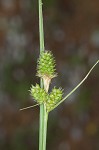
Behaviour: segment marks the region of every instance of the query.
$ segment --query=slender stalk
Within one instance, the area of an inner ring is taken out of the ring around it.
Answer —
[[[42,0],[39,0],[39,30],[40,44],[40,54],[43,50],[44,52],[44,34],[43,23],[43,19],[42,6]]]
[[[44,105],[44,116],[43,120],[44,118],[43,123],[43,141],[42,148],[43,146],[42,150],[46,150],[46,144],[47,130],[47,125],[48,117],[48,113],[46,111],[46,105]]]
[[[99,62],[99,59],[92,67],[87,74],[83,79],[84,80],[80,81],[80,83],[68,94],[58,103],[55,105],[55,108],[54,106],[52,110],[59,106],[63,101],[64,101],[72,94],[81,86],[88,77],[92,71]]]
[[[46,107],[43,103],[41,106],[40,104],[40,118],[39,133],[39,150],[46,150],[46,139],[47,125],[47,120],[48,116],[46,112]],[[42,0],[39,0],[39,4],[38,2],[39,6],[39,30],[40,44],[40,54],[43,50],[44,52],[44,35],[43,24],[43,20],[42,5]],[[44,87],[42,78],[40,81],[40,86],[43,88]]]
[[[40,105],[40,111],[39,124],[39,150],[43,150],[43,130],[44,122],[43,124],[44,117],[43,119],[44,113],[44,105],[42,105],[44,104]]]

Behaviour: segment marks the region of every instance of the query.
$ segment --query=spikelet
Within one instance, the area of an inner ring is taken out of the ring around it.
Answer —
[[[40,104],[44,103],[47,99],[48,98],[48,94],[46,93],[44,89],[40,88],[40,87],[37,83],[36,86],[33,86],[33,84],[30,90],[30,93],[31,95],[38,104]]]
[[[62,98],[63,94],[63,90],[61,88],[57,89],[54,87],[52,91],[49,96],[48,100],[46,104],[47,110],[47,112],[50,112],[54,107]]]
[[[37,76],[40,77],[44,78],[45,76],[52,79],[52,78],[56,77],[56,75],[55,70],[56,72],[55,65],[55,61],[53,56],[51,52],[49,51],[44,51],[46,52],[42,52],[38,60],[37,71]]]

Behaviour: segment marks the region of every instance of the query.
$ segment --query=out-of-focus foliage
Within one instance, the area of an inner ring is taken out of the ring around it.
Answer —
[[[39,56],[39,42],[38,19],[38,6],[36,0],[0,0],[0,150],[38,150],[38,129],[39,107],[19,112],[20,108],[31,105],[35,103],[31,97],[29,91],[32,84],[39,82],[39,79],[35,77],[36,71],[37,59]],[[54,79],[51,86],[60,86],[64,88],[64,93],[67,94],[85,75],[89,69],[99,57],[99,0],[61,0],[43,0],[44,16],[45,48],[52,51],[56,59],[58,77]],[[79,90],[58,108],[51,113],[49,119],[49,123],[47,143],[47,149],[50,150],[99,150],[99,70],[97,66],[88,79]]]

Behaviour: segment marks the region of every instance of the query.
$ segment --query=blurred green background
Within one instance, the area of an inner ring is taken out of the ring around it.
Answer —
[[[25,107],[36,104],[30,96],[29,91],[31,84],[39,83],[39,79],[35,77],[36,71],[36,62],[39,55],[39,42],[38,19],[38,5],[37,0],[0,0],[0,150],[38,150],[39,107],[20,112],[19,109]],[[58,77],[53,80],[51,87],[55,85],[58,87],[63,87],[65,95],[79,83],[99,57],[99,0],[43,0],[44,18],[45,44],[46,49],[52,51],[56,59],[57,67]],[[57,109],[50,113],[48,129],[47,150],[99,150],[99,64],[91,74],[84,84],[66,101],[57,108]]]

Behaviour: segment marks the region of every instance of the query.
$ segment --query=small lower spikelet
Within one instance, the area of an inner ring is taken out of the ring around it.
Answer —
[[[62,98],[63,94],[63,90],[61,88],[57,89],[54,87],[52,91],[49,96],[48,100],[46,104],[47,108],[47,111],[50,112],[54,107]]]
[[[42,104],[43,103],[47,100],[48,96],[48,95],[44,89],[40,88],[40,87],[37,83],[36,86],[34,86],[32,85],[30,92],[32,97],[33,97],[38,104]]]

